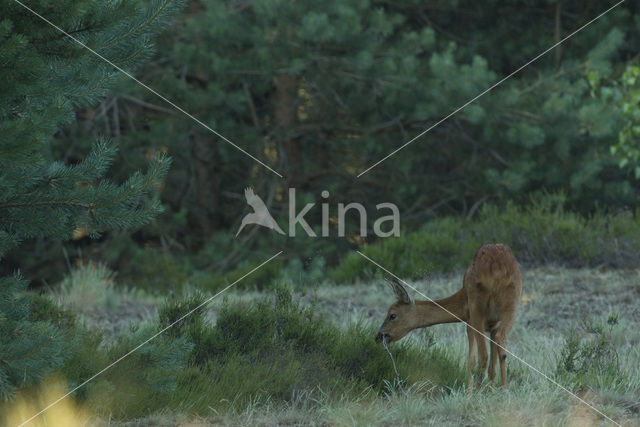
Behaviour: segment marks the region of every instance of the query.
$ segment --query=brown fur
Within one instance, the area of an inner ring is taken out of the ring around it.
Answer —
[[[522,293],[522,278],[518,264],[510,248],[506,245],[498,243],[485,245],[479,248],[464,276],[462,289],[449,297],[434,301],[413,301],[403,286],[397,281],[392,281],[391,285],[399,300],[391,306],[378,334],[378,338],[392,342],[400,339],[413,329],[426,327],[437,324],[464,321],[467,325],[467,333],[469,342],[468,371],[468,383],[469,393],[473,388],[473,372],[477,377],[477,383],[481,384],[489,360],[488,373],[492,382],[495,378],[496,362],[500,360],[501,384],[506,387],[506,338],[513,324]],[[491,356],[488,360],[484,331],[491,334]],[[477,349],[478,363],[474,370],[474,345]]]

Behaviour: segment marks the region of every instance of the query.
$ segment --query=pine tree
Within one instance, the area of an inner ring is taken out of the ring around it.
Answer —
[[[74,231],[96,237],[106,230],[138,227],[148,222],[162,210],[156,193],[169,167],[170,159],[162,154],[152,158],[146,172],[136,172],[119,185],[104,176],[114,159],[116,148],[108,139],[97,139],[83,161],[69,165],[54,159],[50,149],[50,141],[59,128],[75,120],[75,109],[95,103],[123,74],[15,2],[5,0],[0,7],[0,259],[24,240],[39,237],[69,239]],[[29,2],[29,7],[123,69],[130,71],[150,54],[149,38],[179,8],[179,2],[167,0],[146,2],[128,0],[113,2],[64,0],[55,2],[42,0]],[[5,399],[10,398],[18,387],[34,383],[62,363],[64,357],[55,327],[49,323],[29,321],[29,302],[24,293],[26,281],[17,275],[0,279],[0,395]]]
[[[583,2],[514,0],[494,7],[468,0],[394,2],[361,0],[293,2],[267,0],[247,2],[246,7],[220,1],[193,3],[181,20],[180,30],[162,37],[161,66],[145,69],[145,79],[187,110],[282,173],[287,179],[278,179],[231,146],[193,122],[159,108],[155,99],[134,83],[119,88],[108,105],[109,115],[87,115],[81,126],[113,129],[118,114],[120,143],[133,149],[121,152],[123,171],[136,161],[129,155],[135,147],[163,146],[173,153],[172,179],[163,195],[173,212],[163,216],[164,226],[150,231],[194,252],[208,244],[212,249],[203,258],[205,267],[236,249],[221,229],[237,230],[243,200],[227,196],[251,184],[261,196],[274,192],[272,212],[287,214],[286,186],[297,186],[299,196],[318,201],[321,190],[329,190],[333,202],[355,200],[366,203],[370,213],[381,200],[396,202],[403,214],[403,224],[418,227],[435,214],[473,214],[485,200],[527,202],[539,189],[567,193],[568,205],[587,212],[600,204],[618,207],[635,203],[635,192],[608,152],[618,115],[590,95],[586,72],[614,70],[640,46],[633,21],[637,9],[627,2],[435,128],[404,150],[357,180],[354,176],[599,14],[605,6],[593,0]],[[295,247],[305,257],[317,253],[318,240]],[[267,233],[257,233],[251,253],[261,245],[269,249],[280,242],[260,241]],[[342,253],[348,246],[342,238],[321,252]],[[145,127],[124,125],[131,114],[149,124]],[[320,224],[320,208],[308,214],[311,223]]]

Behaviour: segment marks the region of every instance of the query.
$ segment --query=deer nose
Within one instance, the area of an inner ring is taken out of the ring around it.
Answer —
[[[376,342],[383,342],[383,340],[389,341],[390,336],[387,334],[380,332],[379,331],[375,338]]]

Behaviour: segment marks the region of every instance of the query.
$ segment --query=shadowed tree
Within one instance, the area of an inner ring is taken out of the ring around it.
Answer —
[[[160,154],[152,158],[145,172],[136,172],[119,184],[104,178],[115,157],[116,147],[106,139],[98,138],[84,158],[72,164],[56,161],[51,152],[51,139],[58,129],[74,120],[74,110],[97,102],[120,76],[118,71],[15,2],[7,1],[0,6],[0,156],[0,259],[25,240],[46,237],[52,240],[68,240],[75,234],[96,237],[106,230],[134,228],[147,223],[162,210],[157,191],[168,170],[169,158]],[[149,56],[149,36],[160,28],[165,18],[176,10],[180,3],[165,0],[142,3],[133,1],[111,2],[40,1],[30,2],[31,7],[85,44],[128,71]],[[17,387],[33,384],[65,360],[56,328],[46,322],[29,321],[29,301],[23,293],[26,283],[17,272],[13,277],[0,278],[0,395],[5,399],[10,398]]]

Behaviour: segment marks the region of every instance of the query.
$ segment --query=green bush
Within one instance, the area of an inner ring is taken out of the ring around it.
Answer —
[[[210,273],[202,272],[195,272],[191,279],[197,287],[208,290],[213,292],[218,291],[231,284],[239,280],[246,275],[236,286],[239,288],[248,287],[254,287],[261,289],[270,287],[274,281],[280,274],[281,266],[278,260],[273,260],[250,274],[247,274],[259,264],[254,262],[227,272],[221,275],[214,275]]]
[[[297,392],[317,390],[337,396],[352,393],[359,393],[367,387],[383,393],[386,381],[393,381],[395,376],[390,358],[381,345],[374,340],[374,329],[358,323],[345,330],[340,330],[318,315],[313,307],[302,307],[293,301],[290,290],[286,286],[278,285],[275,300],[248,306],[240,304],[224,306],[214,326],[205,325],[201,310],[192,314],[197,318],[179,326],[178,332],[194,345],[191,354],[192,367],[182,373],[182,379],[169,406],[176,410],[184,410],[180,402],[190,401],[190,411],[207,412],[209,408],[222,409],[232,404],[243,405],[255,399],[275,399],[283,402],[289,400]],[[464,372],[457,361],[436,345],[423,350],[406,342],[391,347],[401,378],[409,384],[419,381],[431,381],[436,384],[454,388],[463,385]],[[176,320],[178,312],[196,306],[201,297],[190,297],[182,301],[173,301],[166,304],[160,312],[160,318],[164,325]]]
[[[193,345],[185,337],[171,337],[160,335],[123,359],[115,366],[99,377],[89,391],[87,402],[95,412],[109,415],[116,418],[128,419],[145,415],[164,408],[171,399],[178,386],[182,371],[188,367],[189,358]],[[103,351],[102,358],[109,363],[122,357],[150,337],[158,330],[154,326],[132,330],[120,336],[118,340]]]
[[[274,299],[249,306],[241,304],[226,305],[222,310],[215,325],[208,324],[201,308],[123,359],[74,394],[93,413],[123,420],[144,416],[162,409],[193,414],[210,414],[211,409],[222,410],[245,405],[262,399],[284,404],[300,393],[319,393],[332,397],[355,396],[368,389],[384,394],[387,384],[395,379],[392,362],[382,346],[374,340],[375,332],[369,325],[355,324],[345,330],[339,329],[318,314],[313,307],[303,307],[295,302],[288,286],[278,285]],[[197,294],[185,298],[168,300],[160,310],[157,324],[131,329],[111,343],[104,343],[101,334],[89,331],[74,321],[73,317],[44,297],[34,296],[33,321],[51,322],[58,328],[59,340],[64,350],[64,358],[57,362],[58,373],[67,381],[68,389],[75,387],[155,334],[202,304],[205,296]],[[422,349],[405,341],[391,348],[403,384],[429,381],[443,390],[461,387],[464,381],[464,372],[459,361],[435,344]]]
[[[547,195],[532,202],[526,209],[510,203],[501,208],[488,204],[483,207],[476,220],[466,221],[460,218],[447,218],[434,220],[424,225],[420,230],[394,238],[388,238],[362,248],[364,254],[399,276],[415,279],[430,273],[452,272],[467,267],[478,247],[484,244],[494,242],[506,243],[512,248],[519,262],[530,265],[554,264],[572,267],[607,265],[617,268],[633,267],[640,263],[640,223],[636,217],[626,212],[614,214],[596,213],[586,217],[565,210],[563,195]],[[358,279],[368,280],[380,273],[377,267],[356,253],[351,253],[337,266],[329,272],[329,278],[338,283],[348,283]]]
[[[145,250],[141,249],[133,248],[131,258],[131,262],[126,263],[119,272],[126,280],[134,283],[136,287],[147,289],[152,289],[157,291],[168,290],[174,290],[181,287],[188,279],[191,271],[191,267],[187,257],[171,254],[165,251],[149,249]]]
[[[19,389],[35,385],[62,365],[67,357],[65,351],[65,344],[59,329],[55,323],[65,323],[62,313],[36,296],[32,299],[36,302],[37,312],[31,313],[31,299],[26,290],[27,281],[18,275],[11,277],[0,277],[0,401],[6,401],[11,400]]]
[[[63,360],[58,372],[68,382],[68,388],[73,388],[89,378],[109,363],[104,351],[98,351],[102,340],[102,333],[94,331],[90,331],[76,321],[76,317],[74,313],[59,306],[47,296],[29,293],[30,307],[30,321],[37,322],[46,322],[51,324],[56,328],[57,336],[64,351],[62,352]],[[94,383],[87,388],[82,388],[74,395],[85,400]]]
[[[362,249],[363,253],[386,268],[390,268],[394,273],[403,277],[414,278],[420,278],[434,271],[451,271],[464,266],[459,237],[455,235],[460,228],[459,221],[449,218],[428,224],[428,228],[424,229],[395,238],[388,238],[372,245],[366,246]],[[343,262],[329,273],[329,278],[338,283],[349,282],[356,278],[369,279],[379,272],[379,268],[356,253],[350,253]]]

